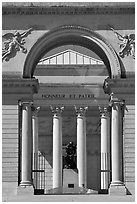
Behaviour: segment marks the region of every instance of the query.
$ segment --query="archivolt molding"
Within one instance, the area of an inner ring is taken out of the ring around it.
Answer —
[[[50,50],[56,47],[67,44],[72,43],[86,47],[91,50],[96,52],[98,55],[102,55],[103,60],[106,65],[107,62],[107,67],[109,67],[110,71],[111,78],[120,78],[121,76],[121,70],[119,60],[117,55],[115,51],[109,42],[103,37],[97,33],[84,27],[71,25],[66,25],[68,26],[62,26],[54,29],[46,33],[38,39],[36,43],[33,46],[28,54],[24,67],[24,70],[23,77],[29,78],[33,76],[33,74],[36,65],[42,56],[43,55],[45,54]]]

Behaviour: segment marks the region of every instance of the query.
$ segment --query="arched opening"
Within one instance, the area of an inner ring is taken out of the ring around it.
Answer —
[[[36,67],[37,64],[42,57],[44,55],[50,51],[51,50],[62,45],[66,45],[71,44],[79,45],[89,49],[96,53],[103,61],[107,68],[109,73],[110,78],[120,78],[121,76],[121,70],[119,61],[117,55],[114,50],[112,46],[108,43],[106,39],[105,39],[97,33],[90,30],[86,28],[84,28],[80,26],[63,26],[57,28],[50,31],[45,34],[40,38],[37,41],[29,52],[25,62],[23,76],[25,78],[29,78],[33,77],[34,71]]]
[[[64,45],[53,49],[44,56],[37,65],[33,76],[39,80],[40,86],[39,95],[43,97],[43,102],[38,99],[39,104],[41,107],[39,114],[39,151],[42,155],[40,158],[46,161],[47,165],[48,171],[52,172],[53,166],[52,154],[53,150],[53,146],[52,142],[53,138],[53,121],[52,114],[50,109],[50,105],[54,102],[54,105],[64,103],[65,108],[62,114],[62,153],[63,151],[62,160],[62,172],[66,172],[68,167],[66,153],[66,146],[72,141],[77,148],[77,123],[76,112],[74,106],[79,100],[79,106],[87,101],[93,101],[93,95],[91,90],[95,88],[91,86],[86,87],[86,83],[93,83],[93,81],[97,84],[97,78],[99,79],[99,83],[102,85],[105,78],[109,76],[108,70],[101,59],[97,55],[87,48],[72,44],[70,45]],[[97,191],[100,187],[100,119],[100,115],[97,104],[91,105],[92,102],[90,102],[86,116],[86,135],[87,143],[86,141],[87,155],[87,187]],[[70,168],[77,168],[77,150],[74,156],[74,163]],[[52,188],[51,182],[47,181],[46,182],[45,188]],[[66,176],[63,176],[63,181],[65,186]],[[36,104],[35,95],[34,97],[34,101]],[[85,84],[81,86],[82,83],[85,82]],[[76,180],[74,186],[77,185]]]
[[[99,56],[97,55],[92,51],[84,47],[78,45],[72,44],[70,45],[63,45],[54,49],[53,49],[44,55],[37,64],[33,74],[33,76],[39,80],[39,83],[51,83],[60,83],[58,82],[65,83],[74,83],[79,82],[83,83],[85,82],[81,79],[85,77],[88,82],[93,82],[93,77],[97,77],[100,82],[104,83],[104,80],[108,77],[110,77],[110,73],[106,66]]]
[[[98,105],[103,105],[108,103],[108,96],[105,95],[103,89],[103,81],[97,82],[95,76],[97,75],[81,75],[82,80],[86,80],[81,82],[79,75],[76,74],[77,80],[72,83],[64,80],[64,81],[57,82],[56,77],[59,77],[54,72],[50,71],[52,82],[46,80],[42,82],[39,79],[40,85],[39,93],[33,96],[34,104],[41,107],[39,114],[39,130],[38,134],[39,138],[39,150],[41,153],[41,160],[49,163],[42,168],[48,168],[50,175],[46,174],[44,178],[51,180],[52,169],[54,169],[53,165],[58,158],[61,158],[61,153],[53,162],[52,152],[57,147],[53,145],[55,139],[55,135],[53,137],[54,119],[54,115],[53,115],[50,107],[52,106],[56,107],[65,106],[64,111],[61,113],[62,121],[61,133],[64,147],[70,142],[74,142],[77,146],[78,132],[78,119],[74,105],[78,108],[82,106],[84,112],[86,106],[88,106],[88,110],[86,114],[86,120],[83,118],[82,127],[85,132],[82,136],[86,138],[84,149],[85,147],[87,154],[86,158],[87,160],[87,165],[80,165],[87,167],[82,171],[87,172],[87,183],[87,187],[97,191],[100,191],[100,159],[101,141],[100,134],[101,136],[100,123],[100,114]],[[25,63],[23,77],[28,78],[37,77],[38,76],[36,72],[37,66],[42,58],[51,51],[62,46],[66,46],[71,45],[80,46],[93,52],[102,60],[107,71],[107,75],[102,75],[112,78],[121,78],[121,70],[119,60],[112,46],[100,35],[86,28],[78,26],[62,26],[46,33],[40,38],[39,38],[30,51],[28,55]],[[53,187],[51,182],[47,182],[46,187],[52,189]],[[61,80],[66,77],[69,75],[62,76]],[[93,80],[87,81],[88,77]],[[64,148],[59,145],[59,149]],[[72,78],[73,74],[71,73],[70,77]],[[48,79],[48,75],[46,75],[46,79]],[[53,83],[53,77],[55,80]],[[55,130],[54,134],[57,134]],[[78,185],[77,181],[75,185]]]

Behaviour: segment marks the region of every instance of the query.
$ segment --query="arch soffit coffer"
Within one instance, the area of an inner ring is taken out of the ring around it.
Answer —
[[[53,49],[59,46],[71,43],[76,43],[74,44],[80,45],[89,49],[96,52],[99,55],[110,70],[108,70],[110,74],[110,78],[121,78],[121,70],[119,60],[117,55],[115,51],[111,45],[106,39],[96,32],[84,27],[78,26],[61,26],[50,31],[41,36],[33,46],[29,52],[26,59],[24,66],[24,70],[23,75],[24,78],[29,78],[33,77],[33,74],[36,66],[42,56],[52,49]]]

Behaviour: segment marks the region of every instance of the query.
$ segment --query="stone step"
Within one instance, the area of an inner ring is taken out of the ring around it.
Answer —
[[[44,194],[98,194],[98,191],[90,189],[80,188],[82,187],[77,187],[71,188],[64,187],[60,188],[56,188],[52,189],[54,188],[47,190],[45,190]]]

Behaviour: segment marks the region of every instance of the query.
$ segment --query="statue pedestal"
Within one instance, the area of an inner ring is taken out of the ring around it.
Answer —
[[[63,169],[63,193],[66,193],[70,194],[68,193],[72,194],[75,193],[79,193],[78,180],[78,174],[77,169]]]

